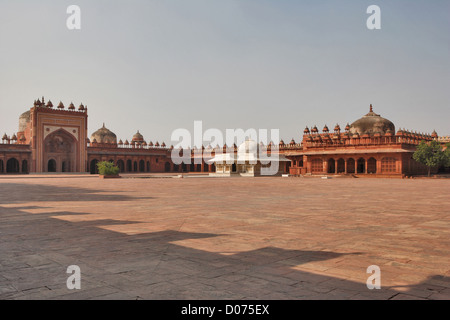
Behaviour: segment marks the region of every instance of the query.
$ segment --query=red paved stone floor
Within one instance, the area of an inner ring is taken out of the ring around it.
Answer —
[[[337,179],[325,180],[314,178],[169,178],[101,180],[91,176],[20,177],[2,176],[0,180],[0,299],[360,299],[450,299],[450,179]],[[72,291],[66,288],[67,268],[70,264],[81,267],[81,290]],[[378,265],[381,270],[381,290],[369,290],[365,284],[369,275],[365,272],[369,265]]]

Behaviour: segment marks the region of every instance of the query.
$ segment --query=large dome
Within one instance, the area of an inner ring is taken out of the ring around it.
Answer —
[[[26,128],[28,123],[30,122],[30,110],[29,110],[20,115],[19,120],[19,132],[21,132],[25,131]]]
[[[395,134],[395,125],[390,121],[373,112],[373,108],[371,104],[370,108],[370,112],[366,115],[352,124],[349,131],[353,134],[359,133],[357,134],[362,135],[367,134],[371,135],[376,133],[385,134],[389,132]]]
[[[103,124],[103,127],[93,133],[90,139],[91,143],[94,142],[94,138],[95,139],[97,143],[102,143],[117,144],[117,138],[115,134],[105,127],[105,124]]]

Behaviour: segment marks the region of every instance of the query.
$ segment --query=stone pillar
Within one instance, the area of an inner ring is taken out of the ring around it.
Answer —
[[[335,162],[335,174],[338,174],[338,160],[334,160]]]
[[[345,174],[347,174],[348,160],[349,159],[346,159],[344,160],[345,164]]]
[[[368,161],[369,160],[365,159],[365,174],[369,173],[368,172]]]

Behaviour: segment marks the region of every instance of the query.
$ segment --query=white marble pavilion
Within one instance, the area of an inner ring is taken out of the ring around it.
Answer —
[[[262,150],[256,141],[248,139],[238,147],[237,152],[229,153],[220,153],[215,155],[215,157],[208,161],[211,164],[215,164],[216,171],[214,173],[210,173],[210,176],[219,177],[241,176],[245,177],[266,176],[279,176],[283,174],[284,162],[290,162],[284,155],[277,153],[266,154],[265,150]]]

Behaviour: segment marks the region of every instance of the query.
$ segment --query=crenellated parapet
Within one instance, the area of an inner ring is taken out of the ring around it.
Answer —
[[[385,133],[361,134],[357,133],[352,133],[346,130],[344,133],[336,132],[332,133],[325,131],[321,133],[317,132],[312,132],[304,134],[303,139],[303,145],[307,148],[333,146],[350,146],[373,145],[383,145],[402,144],[417,145],[422,141],[430,141],[435,139],[432,134],[427,134],[414,132],[402,129],[398,131],[396,134],[389,131]]]
[[[48,110],[48,111],[53,110],[69,112],[83,113],[87,113],[88,108],[81,103],[77,109],[74,104],[71,102],[66,110],[65,106],[61,100],[55,109],[53,104],[50,99],[46,104],[44,96],[43,98],[42,96],[42,101],[38,99],[34,101],[33,107],[39,109],[39,111],[43,111]]]

